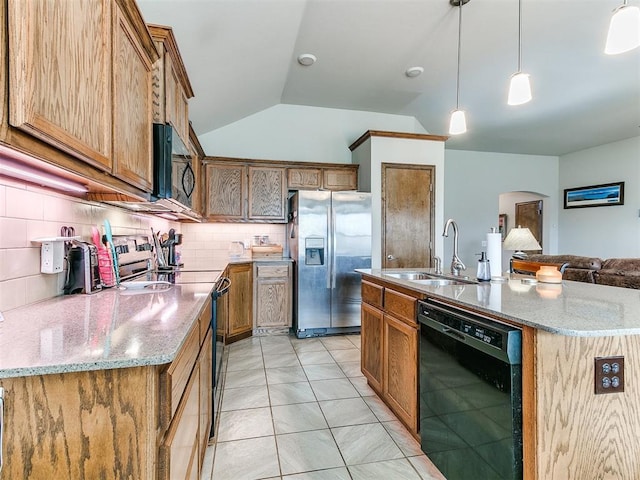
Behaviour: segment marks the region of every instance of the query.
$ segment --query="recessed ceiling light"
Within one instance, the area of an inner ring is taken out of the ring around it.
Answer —
[[[301,65],[305,66],[309,66],[313,65],[316,61],[317,59],[315,55],[311,54],[302,54],[300,55],[299,55],[297,60]]]
[[[405,72],[405,75],[410,78],[413,78],[418,76],[424,72],[424,68],[419,66],[409,67]]]

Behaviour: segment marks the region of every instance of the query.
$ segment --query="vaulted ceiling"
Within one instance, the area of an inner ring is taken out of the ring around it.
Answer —
[[[446,0],[137,0],[146,22],[172,26],[196,96],[190,100],[190,117],[197,135],[211,131],[278,104],[289,104],[369,111],[414,116],[430,134],[447,134],[450,110],[455,109],[458,20],[458,10]],[[518,0],[472,0],[462,8],[462,30],[460,84],[460,107],[467,112],[468,133],[449,138],[446,148],[498,152],[557,155],[640,135],[640,49],[614,56],[605,55],[603,51],[610,15],[622,0],[522,0],[522,70],[531,75],[533,101],[521,106],[507,106],[506,101],[509,77],[517,70],[518,36]],[[302,67],[296,60],[301,53],[313,53],[318,61],[310,67]],[[421,76],[409,79],[404,72],[413,65],[425,68]]]

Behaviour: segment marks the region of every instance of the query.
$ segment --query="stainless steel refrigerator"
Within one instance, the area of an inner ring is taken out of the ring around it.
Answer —
[[[294,262],[294,289],[293,322],[295,335],[300,338],[330,334],[358,332],[360,328],[361,277],[354,269],[371,267],[371,194],[362,192],[298,191],[289,200],[288,246],[290,255]]]

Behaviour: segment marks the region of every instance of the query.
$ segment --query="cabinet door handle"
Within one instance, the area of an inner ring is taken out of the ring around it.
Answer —
[[[395,258],[392,254],[388,254],[390,255],[387,255],[387,260],[391,260],[389,261],[395,260]]]
[[[3,454],[2,456],[3,448],[3,442],[4,420],[4,388],[0,386],[0,474],[3,466]]]

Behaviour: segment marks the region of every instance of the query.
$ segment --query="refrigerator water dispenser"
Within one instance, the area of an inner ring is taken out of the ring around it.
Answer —
[[[325,261],[325,239],[321,237],[315,238],[311,237],[305,239],[305,265],[324,265]]]

